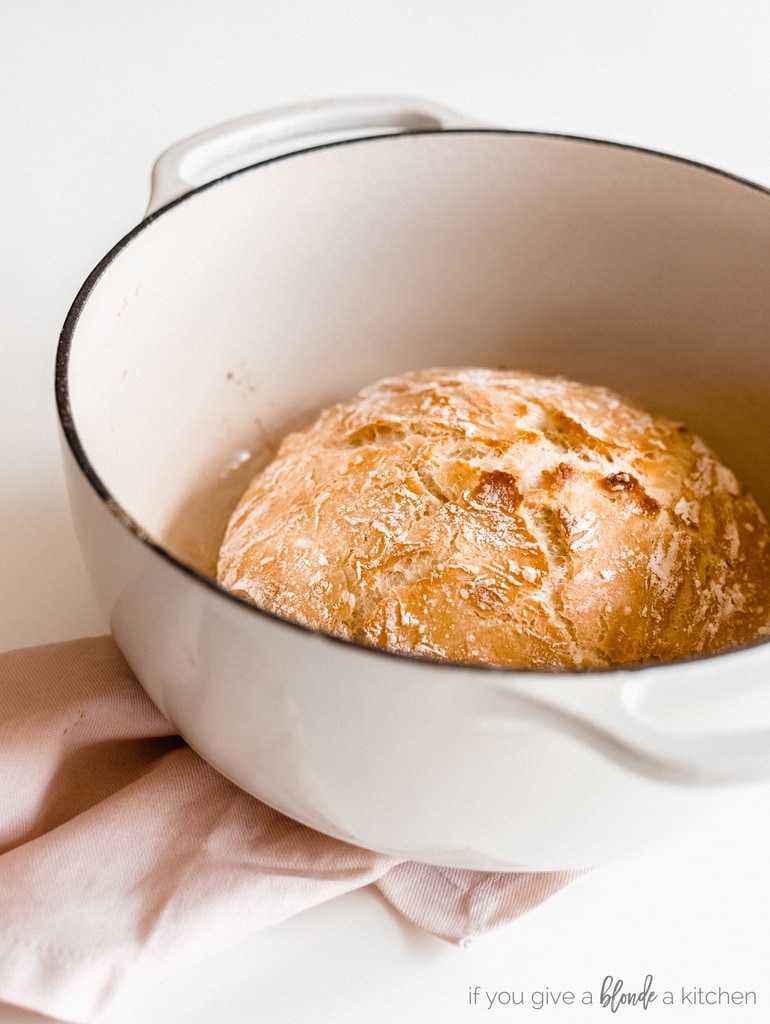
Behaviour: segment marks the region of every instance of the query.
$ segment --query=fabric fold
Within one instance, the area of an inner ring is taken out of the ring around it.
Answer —
[[[570,882],[579,873],[497,874],[451,870],[398,860],[327,837],[274,811],[221,776],[184,743],[144,693],[110,637],[97,637],[0,654],[0,989],[0,1000],[66,1020],[85,1022],[104,1012],[125,986],[149,984],[295,914],[348,891],[374,883],[393,906],[417,926],[451,941],[465,941],[517,918]]]

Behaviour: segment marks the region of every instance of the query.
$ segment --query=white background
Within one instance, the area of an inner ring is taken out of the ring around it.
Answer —
[[[474,0],[319,0],[129,0],[3,0],[0,10],[0,428],[0,650],[107,631],[75,547],[60,467],[52,384],[55,343],[69,303],[93,264],[143,216],[153,158],[170,143],[202,128],[256,110],[306,100],[357,94],[398,93],[425,97],[501,126],[588,135],[646,146],[710,163],[770,187],[770,5],[764,0]],[[599,1007],[485,1008],[483,990],[597,990],[607,973],[638,989],[649,972],[657,988],[754,989],[759,1007],[624,1008],[617,1017],[659,1021],[770,1021],[770,885],[764,869],[770,857],[770,797],[750,790],[712,828],[621,866],[604,867],[506,931],[463,951],[421,934],[405,924],[370,890],[335,901],[271,930],[150,992],[134,992],[114,1011],[109,1024],[199,1022],[448,1022],[495,1020],[597,1021],[611,1016]],[[40,1019],[0,1005],[1,1024]],[[482,988],[477,1006],[469,1004],[469,987]]]

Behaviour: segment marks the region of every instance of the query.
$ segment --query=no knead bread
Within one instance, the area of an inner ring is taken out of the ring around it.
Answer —
[[[679,423],[641,411],[606,389],[526,373],[469,368],[418,371],[378,382],[348,402],[326,409],[306,430],[286,436],[273,461],[254,478],[231,517],[220,552],[218,579],[224,587],[281,616],[369,645],[461,662],[514,667],[599,667],[704,654],[756,639],[766,630],[770,613],[770,530],[759,506],[704,443]]]

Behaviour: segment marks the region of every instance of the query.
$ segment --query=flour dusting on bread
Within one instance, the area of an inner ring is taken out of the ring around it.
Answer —
[[[217,579],[224,587],[277,614],[364,644],[461,662],[513,667],[583,668],[675,659],[752,641],[766,629],[770,615],[770,529],[758,505],[702,441],[678,422],[646,413],[607,389],[521,372],[468,368],[418,371],[375,383],[350,401],[327,409],[305,430],[287,436],[273,461],[254,478],[232,515],[220,553]]]

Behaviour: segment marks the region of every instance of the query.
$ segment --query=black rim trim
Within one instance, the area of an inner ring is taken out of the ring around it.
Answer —
[[[636,663],[607,668],[567,669],[540,667],[510,669],[454,662],[366,646],[279,616],[270,611],[248,603],[174,555],[151,537],[137,521],[117,502],[93,467],[82,445],[74,423],[68,389],[68,370],[73,338],[81,313],[102,276],[122,252],[155,221],[182,203],[233,178],[265,166],[325,150],[376,142],[385,144],[412,137],[431,135],[453,136],[460,135],[508,136],[567,142],[621,150],[680,165],[715,176],[769,197],[770,189],[743,177],[697,160],[632,144],[585,136],[535,130],[475,127],[471,128],[425,129],[344,139],[303,148],[238,168],[193,188],[145,217],[107,252],[88,275],[71,304],[60,332],[55,359],[55,397],[59,422],[68,446],[79,468],[107,509],[134,537],[164,560],[199,584],[255,614],[334,643],[388,658],[409,660],[423,665],[499,675],[576,675],[638,673],[670,665],[726,658],[769,642],[763,639],[718,653],[668,661]]]

